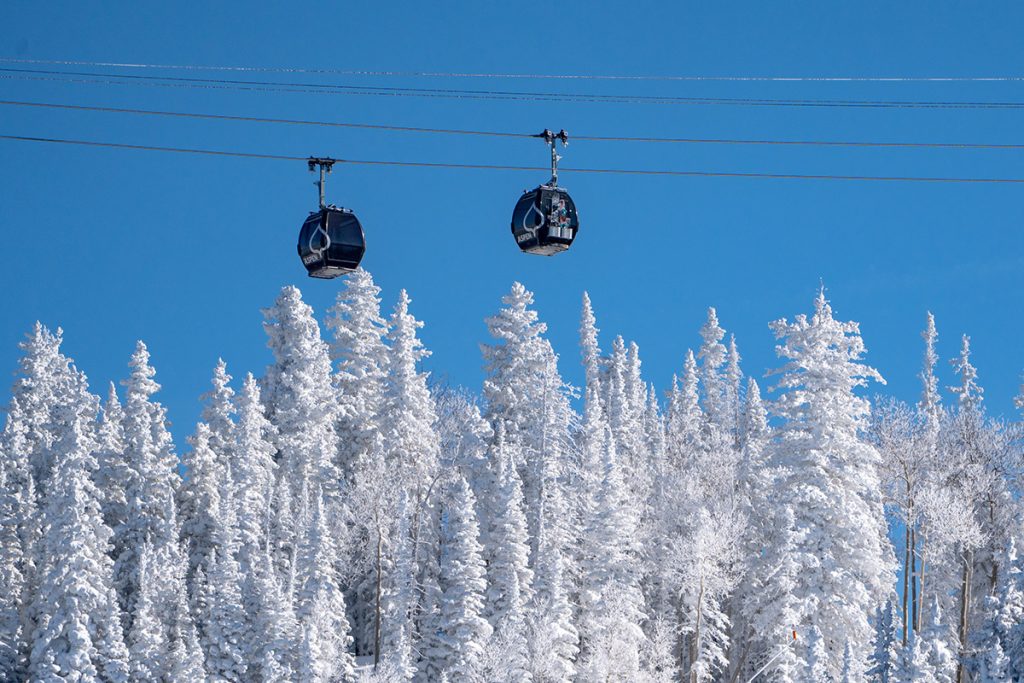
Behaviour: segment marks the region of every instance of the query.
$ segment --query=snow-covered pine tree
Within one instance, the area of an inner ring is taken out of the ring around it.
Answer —
[[[815,301],[815,311],[811,319],[801,313],[792,323],[782,318],[770,326],[781,343],[776,351],[787,363],[773,374],[781,375],[775,388],[783,393],[773,406],[782,421],[772,447],[772,464],[782,473],[775,485],[776,504],[793,509],[796,532],[794,555],[799,566],[794,591],[803,625],[819,627],[827,650],[830,674],[838,677],[842,664],[842,649],[848,641],[856,656],[863,656],[871,636],[870,615],[892,587],[893,575],[892,551],[888,544],[880,493],[878,452],[862,438],[871,404],[854,392],[870,380],[883,381],[878,372],[859,361],[865,350],[857,323],[836,321],[822,289]],[[821,558],[827,554],[827,568]]]
[[[128,652],[123,639],[122,623],[113,586],[113,564],[108,554],[111,532],[102,520],[101,497],[92,479],[97,467],[95,456],[97,445],[92,434],[92,422],[98,409],[95,398],[86,392],[84,377],[80,376],[79,397],[50,407],[56,419],[53,425],[57,438],[48,450],[53,475],[42,514],[43,535],[39,584],[33,600],[36,623],[30,659],[31,680],[45,681],[58,680],[125,682],[129,680]]]
[[[22,524],[21,515],[30,508],[24,503],[12,477],[8,477],[8,457],[0,439],[0,682],[13,683],[25,676],[25,656],[27,652],[27,634],[23,632],[22,619],[25,610],[25,579],[22,570],[26,558],[19,531]]]
[[[437,416],[434,402],[427,385],[428,373],[418,371],[419,362],[430,355],[418,337],[417,330],[424,325],[409,313],[410,297],[403,289],[390,320],[388,338],[391,343],[388,356],[385,406],[383,421],[386,426],[384,441],[387,464],[394,469],[410,494],[417,509],[423,506],[428,489],[437,472],[438,464],[439,441],[436,429]],[[413,528],[414,537],[418,531]]]
[[[299,643],[299,627],[291,602],[283,593],[269,551],[264,550],[256,567],[244,577],[247,609],[254,618],[252,638],[255,647],[250,650],[248,668],[254,679],[266,683],[286,683],[294,680],[294,669]]]
[[[808,629],[806,650],[807,654],[804,674],[801,679],[805,683],[831,683],[834,679],[830,672],[830,656],[826,647],[822,633],[816,626],[812,626]]]
[[[328,313],[325,323],[332,333],[330,356],[335,368],[334,381],[339,396],[335,427],[338,435],[337,465],[341,475],[348,484],[372,487],[379,477],[375,472],[381,469],[383,453],[383,415],[387,377],[387,324],[381,314],[380,291],[369,272],[359,269],[345,277],[345,284]],[[348,562],[351,577],[347,601],[351,616],[356,652],[362,654],[375,653],[377,540],[370,525],[350,522],[350,555]],[[372,491],[354,491],[348,502],[358,507],[360,501],[371,504],[371,509],[352,510],[352,520],[367,520],[383,516],[390,518],[390,513],[378,515],[380,505],[392,506],[393,499],[374,500]]]
[[[414,613],[418,601],[416,567],[410,526],[412,513],[409,492],[400,491],[397,513],[396,545],[394,551],[394,568],[389,577],[389,584],[383,600],[382,646],[381,653],[382,663],[378,663],[378,667],[382,667],[397,681],[411,681],[416,672],[414,647],[415,643]]]
[[[442,669],[452,683],[465,683],[475,680],[485,646],[493,631],[484,614],[485,607],[484,596],[487,586],[484,564],[478,539],[479,531],[474,510],[475,498],[463,477],[457,477],[448,490],[447,503],[442,514],[440,560],[440,583],[441,593],[437,657],[443,662]]]
[[[727,360],[728,350],[722,342],[726,331],[720,326],[715,307],[708,308],[707,320],[700,330],[702,343],[696,358],[700,361],[700,380],[703,387],[704,397],[703,408],[709,423],[721,432],[731,434],[730,415],[735,415],[735,411],[729,407],[729,382],[723,370]]]
[[[895,683],[900,680],[898,676],[898,670],[901,657],[901,624],[899,614],[892,600],[888,600],[883,608],[877,610],[875,618],[875,633],[872,645],[872,653],[870,657],[870,667],[867,673],[875,683]]]
[[[503,425],[499,423],[491,458],[496,467],[489,532],[483,552],[487,568],[486,615],[495,631],[493,643],[501,641],[500,654],[506,666],[526,667],[527,608],[532,596],[533,573],[529,566],[529,542],[523,504],[522,488],[515,465],[514,446],[506,442],[503,432]],[[521,671],[516,677],[522,679],[526,674]]]
[[[540,522],[544,469],[548,468],[552,476],[546,495],[557,497],[556,483],[568,467],[570,409],[567,386],[557,371],[557,356],[544,336],[546,327],[531,308],[534,295],[517,281],[502,301],[505,307],[485,322],[496,344],[481,344],[487,376],[484,382],[483,395],[487,408],[486,419],[495,427],[499,421],[504,422],[507,440],[519,444],[522,461],[517,464],[523,487],[529,533],[531,540],[531,565],[535,562],[537,533]],[[550,526],[547,530],[552,543],[564,543],[566,530]]]
[[[255,572],[266,552],[273,489],[276,476],[277,465],[274,460],[274,428],[266,417],[259,386],[250,372],[244,380],[242,390],[236,400],[238,419],[232,451],[236,455],[230,472],[233,497],[236,501],[238,557],[243,577]]]
[[[628,502],[610,430],[606,427],[597,444],[601,454],[601,478],[588,507],[589,513],[581,549],[582,585],[580,599],[581,672],[589,680],[634,680],[640,673],[639,653],[645,638],[640,626],[644,619],[642,594],[637,583],[640,573],[636,557],[635,537],[636,517]]]
[[[794,594],[799,566],[794,551],[797,545],[794,510],[784,507],[777,507],[765,530],[763,550],[750,560],[747,576],[749,583],[738,595],[738,610],[743,623],[748,625],[749,631],[740,631],[746,639],[747,655],[743,658],[758,670],[764,667],[771,680],[781,683],[794,683],[800,680],[797,655],[790,637],[800,620],[798,599]]]
[[[94,478],[102,497],[102,505],[104,520],[112,530],[122,524],[127,514],[127,506],[122,482],[127,481],[126,463],[124,459],[124,412],[117,395],[116,386],[112,381],[109,386],[107,399],[103,404],[101,418],[97,428],[98,450],[96,456],[98,467]]]
[[[669,463],[672,468],[678,471],[685,469],[689,466],[702,441],[702,428],[705,418],[699,402],[699,379],[696,358],[691,350],[687,350],[681,383],[677,384],[674,380],[670,399],[666,425]]]
[[[17,452],[12,453],[17,464],[13,476],[23,481],[31,473],[38,497],[45,498],[55,455],[53,445],[59,436],[55,427],[56,417],[53,412],[66,402],[74,400],[80,375],[73,367],[70,359],[61,353],[62,331],[59,327],[55,334],[37,321],[34,328],[19,345],[22,352],[12,391],[12,399],[17,402],[17,421],[20,434]],[[21,467],[26,467],[28,471],[22,472]]]
[[[332,333],[330,356],[336,367],[335,380],[342,408],[338,414],[339,453],[337,463],[344,476],[349,479],[360,461],[381,444],[380,422],[387,376],[387,347],[384,340],[388,330],[387,324],[381,314],[380,288],[376,286],[370,273],[361,268],[346,276],[345,285],[328,313],[326,324]]]
[[[126,632],[131,634],[141,583],[139,573],[139,553],[147,542],[153,545],[154,555],[174,559],[178,553],[179,526],[175,499],[180,481],[177,471],[178,462],[166,421],[165,409],[151,398],[161,387],[152,379],[156,371],[151,367],[149,351],[140,340],[130,360],[131,376],[123,382],[125,388],[123,465],[116,469],[126,477],[121,485],[124,490],[128,513],[123,523],[114,529],[114,580],[126,617]],[[175,594],[174,567],[155,562],[151,569],[155,581]],[[166,626],[173,621],[169,612],[168,597],[165,593],[152,608],[155,612],[154,618]]]
[[[929,615],[924,622],[918,638],[920,642],[928,668],[935,679],[935,683],[954,683],[957,665],[957,658],[953,645],[957,637],[950,625],[943,623],[939,597],[934,595],[930,600]]]
[[[297,673],[300,679],[312,683],[351,682],[355,677],[355,660],[349,649],[352,643],[343,592],[339,584],[334,564],[338,554],[327,525],[322,492],[318,489],[301,491],[303,510],[300,516],[305,530],[297,568],[296,612],[302,634],[298,651]]]
[[[190,439],[191,450],[186,453],[184,461],[188,475],[182,484],[179,494],[181,529],[181,538],[188,557],[187,583],[193,587],[195,573],[201,566],[208,577],[211,569],[206,563],[211,557],[215,544],[215,531],[219,523],[218,516],[222,513],[221,490],[228,477],[227,464],[220,453],[216,452],[211,444],[212,437],[209,425],[203,421],[196,425],[196,432]]]
[[[335,463],[337,448],[335,421],[338,409],[327,344],[321,339],[320,330],[310,306],[303,302],[299,290],[292,285],[283,288],[274,305],[263,311],[269,347],[274,355],[274,363],[267,369],[262,388],[268,417],[277,429],[275,443],[281,477],[290,484],[293,506],[299,499],[299,493],[304,486],[310,491],[319,486],[323,487],[329,519],[334,519],[336,498],[341,482]]]
[[[210,557],[204,564],[208,594],[208,612],[202,617],[204,648],[206,655],[206,669],[213,680],[234,683],[242,683],[253,678],[248,666],[253,659],[251,649],[257,644],[250,631],[251,623],[245,612],[243,600],[243,576],[236,557],[238,549],[236,506],[231,487],[222,485],[217,503],[216,518],[211,537]],[[222,481],[229,482],[228,473],[224,472]]]
[[[235,462],[235,455],[233,451],[235,436],[235,393],[230,384],[232,377],[227,371],[227,363],[219,358],[211,379],[211,389],[200,398],[205,403],[200,417],[208,426],[211,434],[210,446],[220,457],[223,462],[233,467]]]

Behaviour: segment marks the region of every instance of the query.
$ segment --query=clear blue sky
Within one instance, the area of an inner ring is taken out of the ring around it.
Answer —
[[[925,311],[937,315],[944,385],[952,381],[947,361],[968,331],[991,412],[1009,416],[1024,366],[1024,186],[1008,186],[561,175],[582,213],[582,233],[570,252],[549,260],[519,255],[507,227],[518,193],[545,179],[544,173],[341,167],[330,178],[328,197],[359,212],[370,244],[364,263],[383,287],[388,309],[402,286],[410,290],[435,372],[477,390],[482,377],[478,343],[488,339],[483,321],[517,278],[533,290],[568,379],[581,383],[576,340],[580,295],[586,288],[594,300],[605,349],[619,332],[641,345],[646,378],[665,388],[712,304],[739,343],[746,372],[758,377],[777,364],[767,322],[807,310],[822,279],[840,317],[861,321],[871,361],[888,378],[890,393],[915,401]],[[0,8],[0,57],[351,69],[680,75],[1023,75],[1024,8],[1018,3],[628,3],[568,2],[506,10],[501,3],[225,3],[4,3]],[[0,369],[14,370],[19,339],[35,319],[66,330],[66,347],[98,390],[123,375],[135,338],[149,343],[179,443],[191,429],[214,362],[223,355],[234,375],[263,370],[269,358],[259,314],[284,284],[297,283],[321,316],[341,285],[307,279],[294,252],[297,229],[316,198],[304,164],[0,142]],[[1020,111],[676,106],[432,99],[244,92],[0,80],[3,99],[442,127],[525,131],[564,127],[572,134],[1024,143]],[[0,108],[0,132],[148,144],[423,161],[544,165],[546,151],[540,142],[149,118]],[[882,175],[1024,176],[1021,151],[806,149],[576,142],[566,152],[563,165]],[[733,83],[416,80],[334,77],[328,81],[384,85],[735,97],[1024,101],[1024,83]]]

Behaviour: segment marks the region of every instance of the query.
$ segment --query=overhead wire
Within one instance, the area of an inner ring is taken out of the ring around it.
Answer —
[[[403,70],[377,70],[355,69],[214,65],[159,64],[131,62],[39,59],[0,57],[0,63],[64,66],[201,71],[310,74],[353,76],[500,79],[638,81],[678,81],[689,82],[712,81],[735,82],[894,82],[927,83],[954,82],[1024,82],[1024,76],[1005,75],[969,76],[829,76],[713,75],[605,74],[561,74]]]
[[[8,78],[125,85],[129,83],[159,84],[164,86],[307,93],[464,99],[576,102],[628,104],[753,106],[764,107],[800,107],[908,109],[1024,109],[1024,102],[966,101],[799,99],[687,97],[639,95],[613,95],[589,93],[566,93],[498,90],[472,90],[448,88],[421,88],[320,83],[200,78],[180,76],[155,76],[135,74],[112,74],[77,71],[65,71],[3,67],[0,71]]]
[[[509,138],[533,138],[536,134],[488,130],[456,129],[300,119],[157,110],[14,100],[0,100],[0,106],[10,106],[153,116],[244,122],[363,129],[402,132],[498,137]],[[1024,144],[994,143],[889,142],[834,140],[790,140],[680,137],[575,135],[571,139],[588,141],[693,144],[757,145],[766,146],[817,146],[901,148],[978,149],[1024,150]]]
[[[1024,178],[984,178],[917,176],[877,176],[837,174],[814,174],[681,170],[620,169],[610,168],[565,168],[561,171],[573,173],[657,176],[708,177],[772,179],[866,181],[897,182],[993,184],[1024,184]],[[153,151],[174,153],[306,162],[310,157],[290,155],[145,145],[62,138],[0,134],[3,140],[102,147],[126,150]],[[550,170],[546,167],[485,164],[354,159],[336,159],[337,163],[355,165],[388,166],[426,168],[473,169],[524,171],[536,172]]]

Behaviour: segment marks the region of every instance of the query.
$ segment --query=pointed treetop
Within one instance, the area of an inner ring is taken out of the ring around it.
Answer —
[[[122,386],[126,387],[126,391],[129,399],[134,396],[143,398],[145,400],[160,390],[161,386],[152,379],[156,373],[155,369],[150,365],[150,356],[147,346],[143,341],[139,340],[128,364],[131,369],[130,377],[122,382]]]
[[[925,343],[925,350],[923,367],[920,376],[922,383],[922,395],[918,406],[919,410],[931,419],[935,418],[941,407],[941,398],[939,392],[938,380],[935,374],[935,370],[938,360],[938,356],[935,348],[938,337],[934,315],[928,311],[926,328],[921,335]]]
[[[957,358],[951,360],[955,373],[961,377],[961,385],[948,387],[951,392],[957,395],[959,404],[962,409],[970,411],[977,410],[982,402],[984,389],[977,382],[977,371],[970,361],[970,338],[965,333],[962,337],[961,353]]]

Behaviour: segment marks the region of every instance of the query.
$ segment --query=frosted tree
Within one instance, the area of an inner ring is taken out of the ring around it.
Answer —
[[[723,507],[713,510],[704,506],[686,511],[687,520],[683,524],[680,542],[672,550],[670,557],[670,584],[682,609],[681,631],[686,640],[687,675],[690,683],[702,683],[715,679],[728,664],[730,619],[726,611],[726,601],[734,588],[737,577],[736,564],[737,542],[741,525],[739,516],[731,508]],[[693,491],[686,491],[683,496],[692,497]]]
[[[475,499],[466,481],[459,476],[449,488],[447,505],[442,514],[440,572],[440,585],[442,592],[440,604],[438,648],[444,671],[451,682],[456,683],[475,680],[485,646],[493,631],[484,614],[484,595],[487,587],[484,564],[478,539],[479,532],[474,510]]]
[[[807,655],[803,680],[807,683],[830,683],[833,679],[829,672],[830,658],[821,632],[815,625],[808,630],[807,639]]]
[[[528,659],[530,672],[535,683],[554,683],[572,679],[576,672],[574,663],[578,654],[578,633],[572,622],[572,608],[569,602],[563,559],[559,545],[550,542],[543,520],[547,515],[541,515],[542,522],[539,532],[533,586],[533,596],[528,612],[529,616]]]
[[[16,451],[9,453],[16,462],[12,476],[23,482],[31,474],[39,496],[45,496],[55,455],[53,446],[60,435],[55,428],[56,417],[53,413],[65,402],[75,400],[81,380],[70,359],[61,353],[62,330],[58,328],[55,334],[37,321],[33,329],[19,345],[22,352],[12,390],[12,398],[17,404],[17,427],[20,432]]]
[[[92,479],[97,467],[95,456],[96,445],[89,425],[98,407],[90,396],[53,407],[60,435],[52,447],[53,479],[42,514],[42,561],[34,608],[37,621],[30,658],[32,680],[129,681],[128,652],[124,644],[121,620],[112,583],[113,567],[108,554],[111,532],[102,520],[101,497]]]
[[[540,525],[543,468],[549,466],[557,479],[566,468],[571,414],[566,386],[558,373],[556,356],[549,342],[543,336],[547,328],[532,308],[533,294],[517,281],[502,299],[504,306],[498,314],[486,320],[488,330],[497,343],[481,346],[487,374],[482,390],[487,408],[486,418],[494,427],[499,421],[504,423],[507,438],[520,446],[521,461],[516,463],[523,485],[529,533],[532,540],[531,557],[536,553],[537,531]],[[549,527],[552,542],[563,543],[564,530]],[[554,487],[549,485],[548,494],[555,494]]]
[[[692,351],[688,350],[686,355],[681,383],[673,382],[673,389],[671,393],[667,417],[668,453],[671,466],[677,469],[682,469],[689,465],[696,449],[700,447],[702,439],[701,433],[704,420],[704,415],[699,402],[699,379],[696,360]]]
[[[335,382],[339,390],[339,401],[343,408],[338,415],[339,450],[338,463],[343,473],[350,476],[357,463],[380,444],[380,415],[383,405],[387,371],[387,348],[384,337],[389,329],[381,314],[380,288],[376,286],[370,273],[361,268],[346,276],[344,289],[338,294],[336,302],[329,311],[326,324],[332,333],[330,356],[336,367]]]
[[[211,379],[211,389],[201,397],[204,403],[201,418],[209,427],[211,435],[210,445],[214,452],[220,455],[223,461],[231,466],[235,465],[234,447],[235,411],[234,390],[229,386],[232,378],[228,373],[226,361],[219,358]]]
[[[389,577],[389,584],[384,599],[384,610],[382,636],[382,651],[383,663],[378,662],[378,667],[382,667],[396,680],[411,681],[415,673],[414,645],[415,633],[413,617],[418,601],[416,567],[410,526],[412,513],[408,491],[401,491],[397,511],[396,547],[394,551],[394,568]]]
[[[385,435],[385,448],[387,462],[395,468],[407,489],[411,491],[417,506],[421,506],[436,471],[439,446],[438,436],[435,427],[437,420],[436,407],[427,385],[428,374],[418,371],[418,363],[430,355],[419,339],[416,331],[424,325],[409,313],[410,297],[402,290],[390,321],[388,365],[384,418],[387,428]]]
[[[601,444],[602,477],[589,506],[590,516],[584,531],[584,539],[581,550],[582,582],[580,599],[581,671],[591,680],[633,680],[639,673],[639,652],[645,638],[640,626],[644,618],[642,597],[637,582],[639,575],[633,542],[636,525],[635,515],[629,508],[610,430],[606,429]]]
[[[236,502],[240,570],[244,576],[256,570],[267,548],[268,522],[277,467],[274,458],[274,429],[267,418],[261,400],[261,391],[251,372],[245,378],[242,389],[236,400],[238,419],[232,451],[236,455],[231,472],[233,495]]]
[[[726,423],[734,440],[738,441],[740,434],[743,405],[742,385],[743,375],[740,365],[741,358],[736,343],[735,335],[730,335],[730,339],[727,354],[726,368],[724,372],[725,386]]]
[[[299,638],[298,623],[290,601],[283,594],[269,552],[265,551],[257,558],[250,558],[256,563],[253,569],[244,576],[244,596],[246,608],[252,623],[251,641],[252,645],[248,653],[248,669],[253,677],[265,683],[283,683],[294,679],[294,666]]]
[[[960,356],[951,360],[954,371],[960,378],[960,385],[950,386],[950,391],[956,395],[960,408],[965,411],[979,411],[982,402],[984,390],[978,383],[978,374],[970,359],[971,352],[970,345],[970,338],[966,335],[962,335]]]
[[[903,529],[902,557],[901,618],[902,627],[901,644],[908,647],[910,633],[916,622],[918,575],[917,533],[921,515],[916,501],[931,477],[931,461],[928,444],[927,423],[922,424],[917,414],[904,404],[890,400],[879,403],[872,420],[872,436],[880,454],[883,490],[894,513],[900,518]]]
[[[736,406],[730,406],[730,380],[725,373],[728,356],[728,349],[722,342],[726,333],[720,326],[716,310],[709,307],[706,321],[700,331],[702,343],[696,358],[700,361],[700,379],[704,393],[704,410],[710,423],[722,432],[732,435],[735,424],[729,419],[735,415]]]
[[[277,429],[275,444],[282,476],[290,485],[293,504],[303,486],[311,490],[316,483],[323,485],[330,515],[334,514],[332,502],[340,484],[340,476],[335,465],[337,446],[335,420],[338,410],[327,344],[321,339],[319,326],[314,318],[311,307],[303,302],[299,290],[291,285],[283,288],[274,305],[263,311],[269,347],[273,353],[274,362],[267,370],[264,380],[262,397],[267,406],[268,417]]]
[[[497,470],[494,477],[493,508],[487,542],[483,550],[487,568],[486,614],[495,632],[492,645],[500,643],[499,653],[506,666],[522,664],[526,657],[527,606],[531,600],[533,573],[529,566],[529,546],[521,486],[514,462],[513,447],[505,442],[503,427],[499,424],[491,459]]]
[[[800,680],[796,653],[790,641],[791,634],[801,620],[798,599],[794,594],[800,568],[794,552],[798,542],[798,533],[795,529],[795,515],[792,509],[781,507],[776,509],[766,529],[763,550],[751,559],[747,575],[749,584],[739,596],[739,612],[750,631],[745,644],[749,650],[743,657],[769,673],[772,680],[788,683]]]
[[[930,601],[929,615],[925,621],[918,637],[927,667],[937,683],[952,683],[955,679],[957,664],[957,658],[953,645],[956,637],[951,627],[943,622],[939,597],[934,595]]]
[[[361,490],[355,492],[355,499],[365,499],[371,509],[353,510],[352,519],[375,519],[378,523],[391,516],[380,505],[393,503],[393,496],[375,501],[372,488],[383,465],[383,415],[387,377],[386,321],[382,318],[380,291],[369,272],[360,269],[346,276],[344,287],[328,312],[326,323],[332,334],[330,357],[335,367],[334,380],[337,391],[336,429],[338,436],[337,465],[342,477],[348,482],[371,487],[363,497]],[[371,525],[350,523],[351,541],[349,608],[351,612],[356,651],[360,653],[378,652],[373,636],[377,626],[376,601],[376,570],[379,538],[373,537],[377,522]]]
[[[26,607],[23,603],[26,591],[26,582],[23,573],[25,554],[19,531],[23,523],[20,517],[28,507],[24,504],[12,478],[8,478],[8,455],[0,446],[0,681],[10,683],[24,676],[25,658],[27,647],[27,636],[22,626],[22,617]]]
[[[373,547],[371,583],[359,593],[373,609],[373,651],[377,663],[381,652],[380,641],[382,629],[383,587],[387,583],[388,553],[394,533],[395,512],[401,491],[407,492],[411,502],[410,530],[415,564],[421,553],[423,517],[438,470],[439,442],[436,407],[427,385],[428,374],[418,370],[418,363],[428,356],[416,332],[424,325],[409,313],[410,297],[402,290],[389,323],[388,371],[381,422],[384,427],[382,449],[370,453],[364,464],[356,473],[357,515],[366,521],[365,535]]]
[[[241,683],[249,677],[248,666],[252,654],[246,649],[252,645],[248,632],[249,625],[244,611],[242,595],[243,578],[236,556],[238,549],[235,503],[229,487],[223,487],[223,496],[218,500],[217,521],[213,533],[210,557],[205,564],[208,572],[206,576],[209,594],[208,612],[203,617],[206,660],[206,667],[213,680]]]
[[[221,510],[221,490],[227,478],[226,463],[211,445],[212,434],[209,425],[201,422],[197,425],[195,433],[190,440],[192,447],[183,460],[189,475],[182,484],[179,497],[182,533],[182,540],[185,545],[189,560],[188,576],[190,585],[196,571],[201,565],[205,573],[209,574],[210,568],[206,563],[215,545],[214,536]]]
[[[522,629],[525,605],[530,601],[533,572],[528,566],[529,550],[521,484],[515,466],[514,446],[506,442],[500,425],[492,451],[492,462],[496,464],[494,514],[488,536],[488,546],[484,551],[488,569],[487,614],[493,626],[499,630]]]
[[[117,528],[124,520],[127,514],[127,504],[122,483],[128,480],[127,464],[124,459],[124,412],[117,395],[115,384],[110,382],[107,399],[103,404],[102,413],[97,429],[98,450],[96,455],[97,469],[94,478],[101,493],[104,520],[111,529]]]
[[[875,619],[875,634],[873,642],[873,651],[870,658],[871,666],[867,673],[876,683],[894,683],[899,680],[897,673],[901,656],[901,624],[897,609],[890,599],[883,608],[878,610]]]
[[[883,381],[877,371],[859,362],[865,350],[857,323],[836,321],[822,290],[816,299],[814,316],[799,315],[792,323],[782,318],[770,326],[781,343],[776,351],[787,363],[774,373],[781,376],[775,388],[783,393],[773,406],[782,421],[773,444],[772,463],[781,473],[774,488],[778,504],[794,510],[795,539],[794,556],[800,568],[793,590],[803,625],[820,629],[828,652],[831,676],[838,675],[842,662],[841,644],[849,642],[856,655],[863,653],[871,636],[869,616],[887,593],[893,579],[892,555],[888,542],[879,491],[879,453],[862,438],[871,406],[854,392],[870,380]]]
[[[119,467],[125,478],[121,485],[124,491],[128,514],[124,520],[114,531],[114,578],[120,601],[126,613],[126,632],[130,633],[133,625],[141,582],[139,572],[139,552],[148,541],[157,554],[165,553],[170,558],[177,559],[179,531],[175,496],[180,480],[176,470],[178,463],[166,421],[165,408],[151,399],[160,387],[153,379],[155,371],[150,365],[147,347],[140,340],[130,360],[131,376],[123,383],[125,387],[123,467]],[[152,569],[156,582],[174,587],[173,566],[156,565]],[[159,604],[152,605],[157,620],[172,623],[165,597],[161,596]]]
[[[303,491],[305,532],[298,564],[299,587],[296,594],[297,614],[301,633],[296,670],[301,680],[316,683],[353,680],[355,676],[355,661],[349,649],[352,642],[343,593],[338,581],[334,564],[337,552],[327,526],[321,492],[317,488],[314,492]]]

